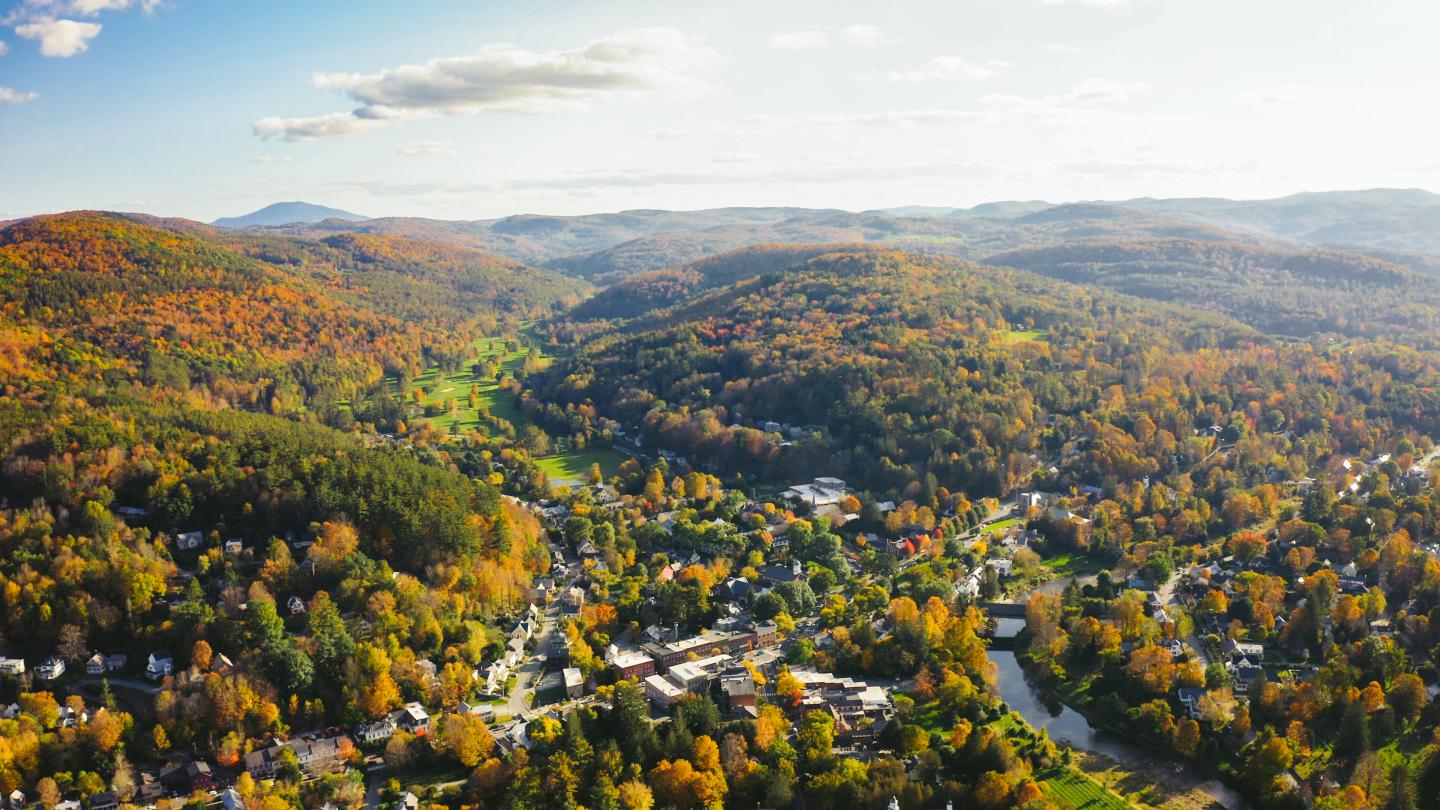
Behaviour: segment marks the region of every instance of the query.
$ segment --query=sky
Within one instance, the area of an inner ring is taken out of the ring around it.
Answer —
[[[0,219],[89,207],[209,220],[284,200],[305,200],[368,215],[479,219],[522,213],[573,214],[639,208],[691,209],[733,205],[787,205],[861,210],[902,205],[962,206],[1007,199],[1083,200],[1181,196],[1272,197],[1302,191],[1381,187],[1440,188],[1440,155],[1433,147],[1440,125],[1440,4],[1428,0],[893,0],[889,3],[799,0],[696,2],[533,0],[506,2],[321,0],[0,0]]]

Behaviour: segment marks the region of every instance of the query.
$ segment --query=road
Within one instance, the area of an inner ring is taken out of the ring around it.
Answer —
[[[112,688],[118,687],[143,692],[151,696],[158,695],[161,690],[156,683],[123,678],[107,678],[103,676],[86,676],[75,681],[73,685],[77,686],[86,685],[92,685],[99,688],[107,679]]]
[[[1155,590],[1160,603],[1167,609],[1174,607],[1184,608],[1176,599],[1176,591],[1181,575],[1181,569],[1176,569],[1168,581]],[[1191,651],[1196,660],[1203,666],[1207,666],[1211,663],[1198,636],[1192,629],[1191,633],[1181,640]]]
[[[540,629],[533,638],[533,650],[535,654],[530,655],[515,671],[516,682],[506,704],[506,713],[515,716],[529,716],[530,697],[534,691],[534,687],[548,657],[550,637],[556,630],[558,619],[558,602],[553,601],[545,608]]]
[[[559,619],[559,599],[552,597],[543,610],[541,628],[532,638],[532,654],[515,670],[516,684],[506,703],[505,712],[512,716],[528,718],[533,714],[530,708],[534,687],[546,663],[550,649],[550,637],[557,631]],[[562,593],[574,584],[576,577],[568,574],[562,584],[558,582],[553,593]],[[562,550],[568,566],[573,570],[572,556]],[[547,546],[547,552],[553,553],[553,549]]]
[[[367,786],[364,801],[364,807],[368,810],[378,810],[382,805],[381,792],[386,780],[386,770],[383,762],[367,767],[366,774],[366,780]]]
[[[159,694],[160,688],[152,683],[122,678],[108,678],[115,701],[133,717],[139,719],[152,718],[154,709],[154,697]],[[85,676],[65,686],[66,691],[80,696],[92,705],[99,705],[102,701],[104,676]]]
[[[1009,518],[1017,511],[1018,501],[1013,495],[999,504],[995,512],[988,516],[978,525],[960,535],[964,539],[973,539],[990,526]],[[929,559],[928,555],[922,554],[916,554],[900,561],[899,567],[902,571]]]

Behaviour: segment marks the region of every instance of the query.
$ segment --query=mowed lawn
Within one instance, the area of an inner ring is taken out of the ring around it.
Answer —
[[[1105,568],[1104,564],[1097,560],[1082,554],[1071,552],[1067,552],[1042,559],[1042,564],[1053,572],[1056,577],[1075,576],[1084,576],[1098,573]]]
[[[486,337],[472,343],[472,356],[466,360],[461,370],[440,377],[439,367],[433,365],[406,387],[404,394],[406,404],[415,404],[413,392],[418,386],[425,394],[422,404],[443,403],[452,398],[456,400],[457,408],[424,419],[445,430],[461,433],[474,429],[486,433],[489,427],[480,420],[480,408],[487,409],[490,415],[508,422],[519,432],[526,422],[515,395],[500,387],[493,377],[475,373],[476,365],[492,357],[508,374],[520,370],[532,346],[527,340],[517,338],[517,351],[505,350],[506,337]],[[536,463],[554,482],[587,482],[592,465],[599,464],[605,478],[614,475],[625,458],[623,454],[607,447],[588,449],[536,459]],[[469,399],[472,386],[478,387],[478,408],[471,409]],[[546,365],[554,359],[541,353],[541,362]]]
[[[511,423],[517,430],[521,428],[524,420],[515,397],[500,387],[493,377],[476,376],[475,365],[489,358],[495,358],[502,369],[512,373],[519,369],[530,349],[529,344],[521,341],[516,352],[506,352],[504,338],[480,338],[472,344],[473,354],[465,362],[461,370],[445,375],[439,386],[434,385],[440,373],[439,366],[433,365],[409,384],[403,392],[407,404],[414,404],[413,391],[418,387],[425,392],[424,404],[442,403],[451,398],[457,399],[458,407],[452,412],[445,412],[426,419],[447,431],[454,427],[460,432],[472,429],[485,430],[479,418],[479,410],[469,408],[469,397],[472,386],[479,386],[479,404],[495,416]],[[542,355],[542,363],[550,359]]]
[[[599,463],[603,477],[608,478],[615,474],[619,466],[627,458],[624,454],[609,448],[593,448],[565,454],[543,457],[534,461],[555,483],[568,482],[584,483],[588,481],[592,465]]]
[[[1001,334],[1006,343],[1038,342],[1048,342],[1048,336],[1046,331],[1042,330],[1006,330]]]
[[[1012,527],[1017,525],[1021,522],[1020,518],[1011,517],[988,525],[984,527],[983,531],[991,535],[998,535],[1003,533]]]
[[[1131,810],[1131,806],[1119,797],[1085,775],[1072,768],[1058,768],[1038,773],[1040,783],[1046,791],[1048,795],[1063,807],[1072,810]]]

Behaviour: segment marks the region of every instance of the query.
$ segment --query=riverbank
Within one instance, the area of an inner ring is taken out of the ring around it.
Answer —
[[[1183,776],[1159,765],[1141,766],[1120,763],[1103,755],[1076,748],[1072,757],[1072,764],[1093,780],[1102,785],[1136,808],[1162,810],[1233,810],[1203,786],[1193,784],[1193,778]],[[1217,782],[1212,788],[1228,789]]]
[[[1105,731],[1105,724],[1097,722],[1067,702],[1034,684],[1021,665],[1016,653],[992,648],[989,655],[999,671],[1001,697],[1033,727],[1045,730],[1052,739],[1070,746],[1077,754],[1074,764],[1090,777],[1123,797],[1136,807],[1163,810],[1248,810],[1250,804],[1244,796],[1218,779],[1201,773],[1194,763],[1140,747],[1120,735]]]

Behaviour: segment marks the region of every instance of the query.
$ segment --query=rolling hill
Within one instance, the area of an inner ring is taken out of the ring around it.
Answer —
[[[1314,333],[1401,338],[1424,345],[1434,345],[1440,337],[1440,280],[1395,262],[1353,253],[1272,243],[1262,245],[1175,239],[1075,242],[1002,253],[986,258],[986,263],[1020,268],[1074,283],[1105,288],[1141,297],[1224,313],[1268,333],[1305,336]]]
[[[331,219],[346,221],[364,221],[366,217],[339,209],[296,201],[275,203],[244,215],[217,219],[212,224],[217,227],[232,228],[241,228],[263,226],[277,226],[301,223],[313,223]]]
[[[1141,379],[1191,352],[1235,350],[1261,338],[1254,330],[1228,318],[1055,281],[1038,275],[926,255],[867,247],[789,246],[746,249],[691,265],[673,277],[675,289],[655,296],[653,303],[670,306],[573,335],[564,321],[551,322],[556,338],[575,342],[567,357],[533,381],[541,401],[586,405],[623,424],[640,426],[646,440],[702,460],[718,470],[779,477],[820,469],[843,470],[865,486],[880,490],[896,487],[926,468],[975,492],[1000,492],[1033,466],[1028,455],[1043,451],[1049,428],[1099,402],[1105,387]],[[785,443],[758,428],[766,420],[810,427],[802,440]],[[592,308],[621,306],[628,280]]]
[[[999,253],[1078,240],[1172,238],[1243,243],[1289,243],[1362,252],[1385,251],[1413,256],[1399,263],[1420,267],[1434,260],[1423,257],[1440,249],[1440,196],[1416,189],[1300,193],[1271,200],[1233,200],[1218,198],[1139,199],[1055,204],[1041,201],[997,201],[966,208],[907,206],[853,213],[838,210],[783,207],[723,208],[688,211],[636,210],[575,216],[517,215],[499,219],[462,221],[393,217],[353,221],[306,217],[293,224],[271,222],[266,230],[297,236],[315,237],[345,232],[375,233],[459,245],[608,284],[633,273],[676,267],[708,256],[755,244],[868,242],[977,260]]]
[[[239,233],[193,223],[98,212],[78,212],[17,221],[0,230],[0,325],[14,332],[82,345],[86,362],[56,363],[53,352],[40,356],[47,340],[27,340],[22,363],[36,378],[85,376],[107,369],[128,369],[147,382],[183,389],[195,384],[223,390],[234,401],[261,407],[285,386],[294,405],[324,394],[327,404],[350,395],[357,385],[373,384],[383,372],[422,366],[424,356],[441,357],[463,352],[468,339],[510,323],[559,311],[587,293],[585,282],[464,249],[381,236],[344,234],[321,241]]]

